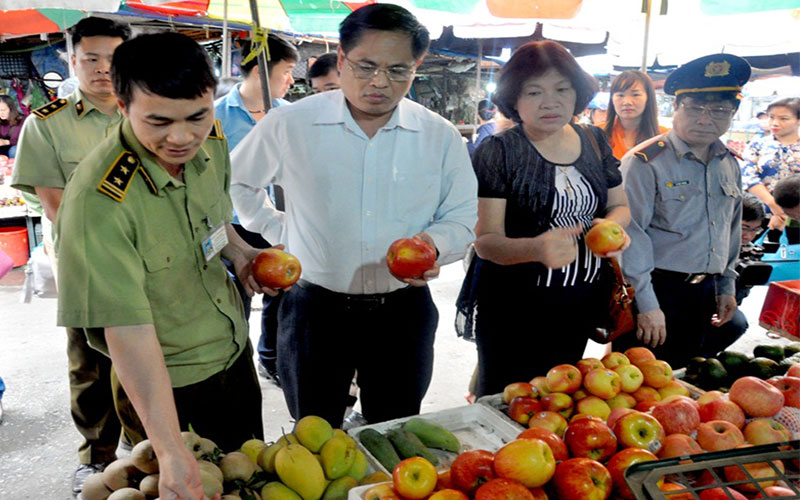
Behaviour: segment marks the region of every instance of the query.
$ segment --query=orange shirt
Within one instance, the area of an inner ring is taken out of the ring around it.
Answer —
[[[612,136],[609,142],[612,148],[614,156],[618,159],[621,159],[629,149],[625,146],[625,136],[624,131],[619,120],[616,120],[612,129]],[[667,133],[669,129],[659,125],[659,134]],[[596,126],[602,129],[605,127],[605,123],[598,123]]]

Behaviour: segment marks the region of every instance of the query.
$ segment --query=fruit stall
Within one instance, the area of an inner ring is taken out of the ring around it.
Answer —
[[[480,398],[475,404],[342,430],[313,415],[297,421],[293,430],[268,442],[252,438],[237,450],[221,450],[212,442],[192,432],[184,432],[185,444],[197,458],[204,489],[209,498],[218,493],[225,499],[298,500],[568,500],[746,500],[770,497],[787,500],[800,498],[800,351],[800,343],[783,346],[757,346],[754,358],[726,351],[712,359],[694,359],[687,368],[674,372],[669,364],[640,347],[556,366],[530,380],[511,383],[499,394]],[[158,493],[158,463],[148,440],[135,445],[130,457],[119,459],[102,472],[91,476],[84,486],[83,499],[154,498]]]

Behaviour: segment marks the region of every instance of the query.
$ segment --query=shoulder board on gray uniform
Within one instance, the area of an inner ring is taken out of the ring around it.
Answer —
[[[110,167],[98,186],[98,190],[118,202],[122,202],[139,167],[139,161],[136,155],[129,151],[122,151]]]
[[[68,102],[66,99],[58,99],[56,100],[44,105],[32,111],[32,113],[41,119],[45,119],[63,109],[67,106]]]
[[[209,135],[208,138],[213,139],[224,139],[225,137],[222,128],[221,121],[218,119],[216,119]]]
[[[75,110],[78,118],[79,118],[83,115],[86,110],[86,109],[83,103],[82,99],[76,102],[75,106]]]
[[[646,163],[650,161],[656,157],[664,151],[667,147],[666,143],[663,139],[659,139],[650,144],[635,152],[634,151],[634,155]]]

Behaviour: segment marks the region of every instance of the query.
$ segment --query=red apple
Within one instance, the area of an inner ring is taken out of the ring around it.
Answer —
[[[450,476],[453,486],[471,497],[481,485],[496,477],[493,466],[494,458],[494,454],[485,450],[470,450],[461,453],[456,457],[451,466],[451,472]]]
[[[564,441],[552,431],[542,428],[529,428],[520,433],[517,439],[538,439],[544,441],[550,448],[557,463],[568,458],[568,450]]]
[[[557,499],[562,500],[605,500],[610,496],[613,484],[609,471],[600,463],[591,459],[579,457],[570,459],[560,463],[557,467],[553,480]]]
[[[800,363],[795,363],[790,366],[785,375],[788,376],[796,377],[800,378]]]
[[[751,376],[746,376],[740,378],[733,383],[729,392],[729,398],[743,409],[746,415],[753,417],[771,417],[778,413],[784,405],[784,395],[780,390],[761,379]]]
[[[581,386],[582,378],[580,370],[575,366],[568,364],[562,364],[554,367],[549,370],[546,376],[546,382],[548,390],[553,393],[557,392],[570,394],[574,392]]]
[[[785,376],[781,377],[775,377],[766,381],[778,389],[783,393],[785,406],[790,406],[796,408],[800,408],[800,378],[789,376]]]
[[[259,285],[275,289],[289,287],[297,282],[301,274],[301,265],[299,261],[296,257],[277,248],[268,248],[260,252],[255,258],[252,263],[252,273],[254,278]]]
[[[634,495],[625,481],[624,474],[627,468],[632,465],[638,463],[648,461],[659,460],[656,456],[645,450],[638,448],[627,448],[617,453],[611,457],[606,466],[612,478],[614,489],[618,496],[626,500],[634,500]],[[663,478],[659,481],[663,482]],[[658,483],[659,487],[662,484]]]
[[[425,458],[419,457],[411,457],[403,460],[395,466],[392,476],[394,489],[403,497],[410,500],[419,500],[425,498],[432,493],[437,483],[438,478],[438,474],[435,466]]]
[[[618,419],[614,426],[613,430],[623,448],[633,447],[645,449],[655,454],[660,450],[663,440],[665,436],[663,427],[656,418],[649,414],[636,411],[633,411],[624,415]]]
[[[613,408],[607,419],[607,425],[612,429],[614,428],[616,421],[624,415],[633,411],[633,409],[624,407]]]
[[[747,500],[747,498],[742,494],[734,489],[727,487],[718,487],[702,490],[699,494],[700,500]]]
[[[649,413],[652,409],[654,407],[658,404],[658,401],[654,401],[646,401],[638,402],[634,407],[635,410],[642,412]]]
[[[402,238],[393,242],[387,251],[386,260],[388,266],[391,274],[400,280],[421,278],[426,271],[434,267],[436,259],[436,252],[434,248],[423,240],[416,238]]]
[[[566,431],[564,440],[569,450],[572,457],[581,457],[588,458],[602,462],[613,455],[617,450],[617,439],[612,431],[605,423],[597,421],[593,419],[583,419],[569,424]]]
[[[368,489],[364,494],[364,500],[401,500],[399,495],[393,488],[391,483],[385,482],[387,483],[378,483]]]
[[[679,483],[670,482],[666,482],[661,485],[659,489],[663,492],[666,500],[694,500],[695,497],[689,492],[688,488]],[[680,493],[667,494],[671,491],[680,491]]]
[[[700,416],[695,403],[685,400],[689,398],[680,398],[667,401],[661,401],[652,408],[651,413],[662,425],[666,434],[689,434],[697,428],[700,423]]]
[[[494,466],[495,473],[499,477],[518,481],[528,488],[538,487],[547,483],[553,476],[556,464],[552,451],[546,442],[538,439],[517,439],[506,444],[495,453]]]
[[[743,410],[735,403],[731,401],[726,397],[721,397],[700,405],[699,411],[701,422],[706,422],[714,420],[724,420],[732,423],[741,429],[745,423],[745,416]]]
[[[538,396],[538,391],[530,383],[524,382],[516,382],[507,385],[504,389],[503,394],[503,401],[505,404],[509,404],[513,398],[519,396],[535,398]]]
[[[475,495],[475,500],[535,500],[534,494],[520,482],[514,480],[502,478],[496,478],[481,486],[477,491]]]
[[[612,370],[607,368],[595,369],[586,374],[584,378],[584,387],[590,393],[603,399],[608,399],[617,395],[621,390],[621,382],[619,374]]]
[[[763,488],[763,490],[767,497],[790,497],[788,498],[796,497],[794,498],[800,497],[798,493],[789,488],[781,486],[768,486]],[[754,497],[756,499],[765,497],[760,492]]]
[[[656,359],[642,362],[638,366],[642,372],[644,377],[644,383],[649,386],[657,389],[666,386],[673,377],[673,372],[671,366],[665,361]]]
[[[583,358],[576,363],[576,367],[580,370],[582,376],[585,376],[590,371],[597,368],[605,368],[601,360],[596,358]]]
[[[543,488],[542,487],[539,487],[535,488],[528,488],[531,493],[532,493],[534,500],[548,500],[548,498],[547,494]]]
[[[590,394],[582,387],[571,394],[573,401],[577,401],[584,398],[588,396]]]
[[[657,456],[661,459],[671,458],[703,453],[704,451],[701,447],[691,436],[683,434],[672,434],[665,437],[662,443],[662,447]]]
[[[597,416],[605,422],[611,411],[610,406],[604,401],[596,396],[588,396],[580,400],[579,399],[575,405],[575,411],[582,414]]]
[[[612,369],[620,375],[621,390],[627,393],[633,393],[642,386],[644,379],[642,372],[638,367],[632,364],[621,364]]]
[[[430,496],[428,500],[469,500],[469,497],[461,491],[454,489],[443,489],[437,491]]]
[[[541,406],[542,410],[556,412],[567,418],[573,413],[573,403],[572,399],[568,394],[555,392],[542,396],[541,400]]]
[[[724,467],[724,474],[727,481],[731,482],[746,481],[742,483],[732,486],[742,492],[749,493],[755,493],[759,491],[755,483],[757,483],[762,487],[777,486],[785,471],[782,461],[775,460],[770,462],[751,462],[728,466]],[[748,447],[752,445],[746,444],[739,447]],[[745,474],[744,469],[750,474]]]
[[[530,384],[538,391],[538,395],[541,396],[548,394],[551,392],[547,387],[546,380],[546,376],[537,376],[530,380]]]
[[[529,428],[544,428],[553,432],[562,438],[567,427],[567,421],[563,416],[558,413],[550,411],[542,411],[532,416],[529,422]]]
[[[613,397],[606,400],[607,404],[611,410],[622,407],[623,408],[634,408],[637,403],[636,399],[630,394],[625,392],[620,392],[619,394]]]
[[[605,368],[613,369],[621,365],[627,365],[631,364],[629,359],[624,354],[620,352],[615,351],[607,354],[602,357],[601,360]]]
[[[439,471],[437,481],[436,490],[453,489],[455,488],[452,481],[451,477],[451,473],[450,469],[443,471]]]
[[[721,420],[716,420],[702,423],[697,427],[697,442],[705,451],[720,451],[734,448],[744,443],[744,436],[737,426],[727,421]]]
[[[619,250],[625,244],[625,233],[622,227],[615,222],[608,220],[596,224],[586,233],[585,240],[588,247],[591,251],[598,255],[602,255]]]
[[[726,394],[718,390],[713,390],[704,393],[700,395],[696,401],[701,407],[706,404],[712,401],[723,397]]]
[[[782,423],[778,422],[771,418],[758,418],[747,423],[743,430],[743,434],[746,442],[754,445],[758,445],[790,441],[792,438],[792,434]]]
[[[623,352],[628,359],[632,365],[637,365],[644,361],[655,360],[656,358],[652,351],[645,347],[632,347]]]
[[[650,401],[659,401],[662,399],[656,388],[651,387],[647,386],[643,386],[638,389],[631,394],[636,400],[637,402]]]
[[[664,386],[658,389],[659,394],[661,395],[662,399],[675,395],[689,397],[690,395],[688,388],[678,381],[674,379],[672,379]]]
[[[527,426],[531,417],[542,409],[542,405],[540,401],[531,397],[517,396],[512,399],[508,409],[508,414],[511,419],[522,425]]]

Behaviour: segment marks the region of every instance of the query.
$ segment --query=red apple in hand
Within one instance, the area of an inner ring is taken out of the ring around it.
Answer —
[[[638,448],[626,448],[611,457],[606,466],[611,475],[615,492],[622,498],[628,500],[634,500],[634,495],[628,486],[624,478],[624,474],[627,468],[633,464],[648,461],[659,460],[656,456],[645,450]],[[663,477],[657,485],[660,487],[663,482]]]
[[[729,399],[740,406],[744,411],[746,415],[753,417],[771,417],[778,413],[784,405],[784,395],[780,390],[765,381],[753,376],[746,376],[740,378],[733,383],[729,392]]]
[[[399,279],[417,279],[422,277],[424,272],[434,267],[436,258],[436,252],[434,248],[423,240],[415,238],[402,238],[393,242],[388,249],[386,258],[387,264],[392,275]]]
[[[592,252],[599,255],[603,255],[621,249],[625,242],[625,233],[622,227],[614,221],[603,221],[593,226],[587,233],[585,239],[587,245]]]
[[[497,477],[493,467],[494,458],[494,454],[485,450],[469,450],[458,455],[452,463],[450,471],[450,476],[453,486],[471,497],[481,485]]]
[[[302,268],[298,259],[294,256],[279,249],[273,248],[269,248],[260,252],[253,261],[252,266],[252,273],[254,278],[259,285],[275,289],[288,287],[296,283],[300,276]]]
[[[605,500],[610,496],[613,484],[609,471],[601,464],[594,460],[586,458],[572,458],[557,465],[553,481],[558,500]]]
[[[617,450],[617,439],[612,431],[605,423],[597,421],[593,419],[587,418],[570,423],[566,431],[564,440],[570,452],[571,456],[588,458],[602,462],[613,455]]]
[[[479,488],[475,494],[475,500],[535,500],[534,494],[520,482],[514,480],[503,478],[496,478],[486,483]]]

